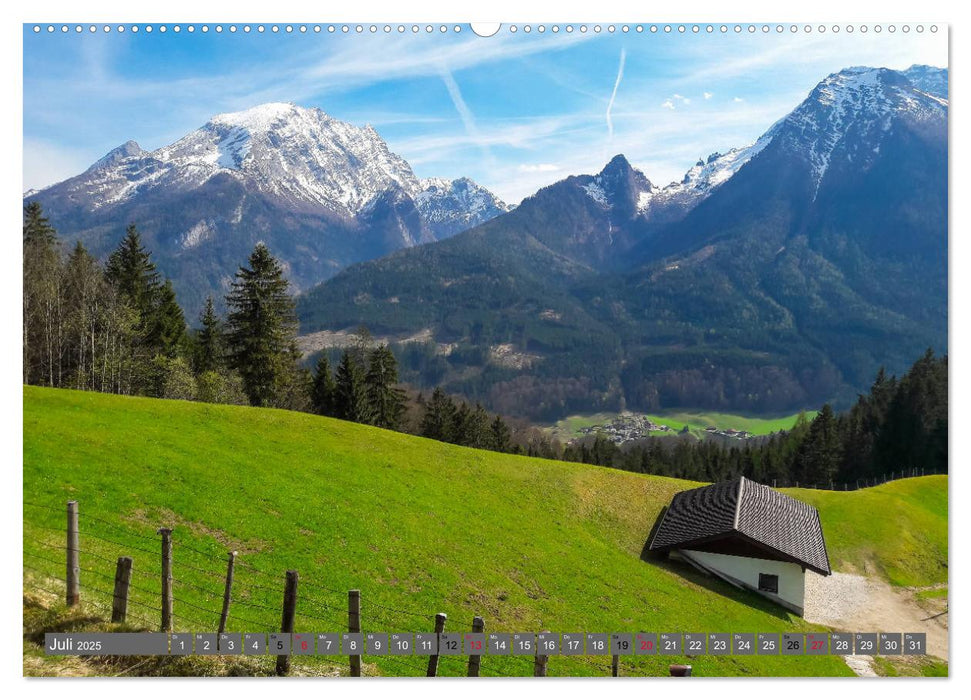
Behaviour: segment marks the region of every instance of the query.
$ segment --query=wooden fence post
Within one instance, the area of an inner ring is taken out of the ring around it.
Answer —
[[[434,630],[437,637],[436,648],[440,641],[440,635],[444,632],[447,616],[445,613],[438,613],[435,617],[435,626]],[[429,655],[426,674],[426,677],[436,677],[439,663],[439,654]]]
[[[348,631],[351,633],[361,633],[360,608],[360,590],[354,589],[348,592]],[[361,655],[351,655],[349,658],[351,677],[361,677]]]
[[[225,632],[230,608],[232,587],[233,583],[235,558],[237,554],[236,550],[228,552],[228,561],[225,585],[222,610],[219,624],[218,633],[221,634]]]
[[[290,634],[294,632],[294,619],[297,600],[298,572],[294,570],[287,570],[286,577],[281,625],[281,633]],[[284,676],[288,674],[290,666],[290,654],[277,655],[276,666],[276,672],[278,676]]]
[[[467,677],[478,677],[480,668],[481,658],[481,654],[471,654],[468,660]],[[484,623],[483,618],[476,616],[473,618],[472,629],[472,633],[480,633],[484,631]]]
[[[611,663],[611,673],[612,677],[619,677],[619,655],[613,655]]]
[[[66,585],[66,605],[70,607],[77,606],[80,601],[80,589],[79,576],[80,572],[79,555],[79,540],[78,501],[68,501],[67,506],[67,536]]]
[[[537,638],[536,653],[534,659],[534,677],[546,677],[547,671],[548,655],[544,654],[540,654],[539,644]],[[548,633],[548,630],[543,630],[542,633]]]
[[[162,536],[161,547],[161,583],[162,589],[161,612],[161,632],[171,632],[173,627],[172,552],[172,529],[163,527],[156,532]]]
[[[132,565],[133,561],[131,557],[119,557],[117,561],[115,578],[111,621],[114,623],[123,623],[126,621]]]

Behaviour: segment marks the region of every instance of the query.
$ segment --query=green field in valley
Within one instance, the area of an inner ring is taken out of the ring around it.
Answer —
[[[157,527],[174,527],[175,628],[184,631],[216,631],[227,549],[240,552],[229,630],[278,631],[285,569],[300,571],[296,632],[344,631],[348,588],[361,589],[364,631],[429,631],[435,612],[448,613],[448,631],[468,631],[473,615],[482,615],[487,631],[787,631],[820,629],[766,601],[672,563],[644,562],[641,552],[662,506],[692,483],[590,466],[478,451],[350,423],[286,411],[137,398],[28,387],[24,389],[24,558],[25,626],[29,616],[34,634],[67,615],[53,603],[63,592],[64,502],[80,501],[82,594],[91,625],[109,604],[115,560],[124,554],[135,557],[130,623],[147,628],[158,624],[159,572]],[[947,477],[925,477],[851,493],[790,491],[819,508],[835,570],[868,568],[900,585],[931,585],[947,579]],[[837,657],[626,657],[621,675],[667,675],[667,664],[688,661],[698,676],[853,675]],[[552,657],[549,675],[609,675],[609,657]],[[425,667],[421,660],[365,656],[365,675],[421,675]],[[273,662],[267,658],[240,668],[223,665],[158,667],[157,673],[265,673]],[[482,657],[482,675],[532,675],[531,658]],[[347,674],[346,666],[321,657],[294,662],[299,674]],[[37,648],[25,644],[25,673],[54,673]],[[440,675],[465,675],[464,658],[443,656]]]
[[[666,425],[674,430],[681,431],[686,425],[690,431],[696,434],[702,434],[710,425],[724,430],[746,431],[755,435],[767,435],[774,432],[791,429],[798,419],[799,413],[782,416],[744,416],[733,414],[699,411],[678,410],[655,413],[637,414],[645,415],[658,425]],[[562,419],[550,427],[551,433],[559,439],[564,441],[578,436],[581,429],[610,422],[619,415],[615,413],[595,413],[597,414],[575,415]],[[816,414],[815,410],[805,412],[807,420],[811,420]]]

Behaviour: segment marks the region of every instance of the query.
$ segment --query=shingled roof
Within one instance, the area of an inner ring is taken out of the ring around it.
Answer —
[[[661,521],[650,544],[650,550],[661,551],[698,548],[707,549],[731,543],[747,555],[794,562],[827,576],[831,573],[826,547],[818,514],[815,508],[759,483],[741,477],[676,494]]]

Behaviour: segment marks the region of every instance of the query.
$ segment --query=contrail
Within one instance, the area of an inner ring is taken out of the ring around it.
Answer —
[[[622,48],[620,54],[620,58],[618,71],[611,95],[606,110],[606,120],[608,131],[608,137],[612,142],[613,134],[612,110],[619,86],[622,80],[626,56],[626,51]]]
[[[468,135],[482,150],[488,164],[492,165],[494,160],[491,153],[484,142],[479,131],[473,114],[463,98],[460,89],[448,67],[442,67],[440,72],[450,97],[462,121]]]

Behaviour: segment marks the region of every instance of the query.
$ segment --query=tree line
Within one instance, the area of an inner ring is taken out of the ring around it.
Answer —
[[[390,346],[376,343],[362,326],[333,369],[326,353],[321,354],[312,372],[303,366],[296,340],[298,327],[294,301],[281,265],[261,242],[240,267],[225,298],[226,318],[219,318],[213,297],[208,298],[197,328],[190,330],[169,279],[163,279],[133,224],[102,266],[78,241],[65,257],[55,231],[36,201],[25,205],[23,231],[23,383],[105,392],[299,410],[399,431],[470,447],[601,465],[640,472],[713,482],[742,474],[761,482],[802,483],[849,482],[914,467],[940,473],[947,472],[947,357],[936,357],[930,349],[899,379],[880,370],[871,388],[846,412],[837,415],[827,403],[810,422],[803,414],[792,429],[733,447],[687,435],[646,439],[622,448],[599,435],[564,446],[524,420],[511,424],[499,414],[490,415],[481,404],[458,401],[437,387],[429,397],[411,392],[399,383],[399,362]]]
[[[262,243],[256,245],[246,264],[240,266],[225,298],[226,318],[219,317],[213,297],[208,297],[197,328],[190,330],[169,279],[162,279],[134,224],[129,226],[121,242],[102,266],[79,241],[65,258],[55,231],[37,202],[25,205],[23,231],[23,382],[29,384],[166,398],[299,410],[486,449],[511,450],[510,430],[500,416],[489,417],[480,406],[470,407],[436,390],[430,401],[411,397],[399,383],[398,361],[389,346],[375,343],[366,328],[358,329],[353,346],[345,349],[333,371],[325,354],[321,356],[312,372],[303,367],[296,341],[298,328],[294,301],[281,265]]]
[[[295,342],[296,322],[282,269],[263,245],[257,245],[247,264],[239,268],[225,301],[230,311],[225,322],[216,315],[213,298],[208,299],[198,330],[190,331],[170,280],[161,277],[134,224],[128,227],[122,240],[102,266],[79,241],[65,257],[54,229],[36,201],[25,205],[23,231],[23,382],[30,384],[125,394],[302,409],[306,403],[301,388],[310,378],[299,366]]]
[[[881,368],[868,392],[860,395],[851,409],[838,415],[826,403],[811,421],[802,413],[792,429],[729,447],[712,440],[698,440],[690,436],[648,438],[623,449],[600,434],[563,448],[562,459],[700,481],[718,481],[741,475],[763,483],[822,485],[870,480],[914,468],[929,473],[948,473],[948,356],[936,357],[930,349],[901,377],[890,376]]]

